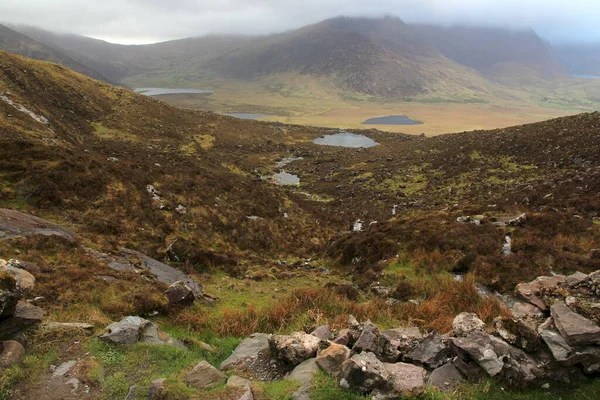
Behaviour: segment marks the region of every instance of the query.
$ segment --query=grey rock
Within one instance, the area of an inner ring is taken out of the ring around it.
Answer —
[[[471,359],[469,360],[463,360],[457,356],[451,363],[459,370],[462,375],[466,377],[469,382],[477,383],[483,379],[486,375],[485,371],[481,368],[477,362]]]
[[[70,360],[59,365],[53,372],[52,377],[62,377],[67,376],[71,369],[76,365],[76,361],[72,360]]]
[[[330,340],[332,336],[332,333],[329,326],[328,325],[324,325],[316,328],[311,334],[312,335],[322,340]]]
[[[377,346],[376,354],[383,362],[397,362],[403,354],[405,354],[415,348],[423,338],[419,328],[412,328],[400,328],[392,329],[381,332]]]
[[[456,316],[453,321],[452,328],[453,326],[453,331],[456,336],[466,336],[474,332],[480,332],[485,330],[485,323],[479,319],[476,314],[472,313],[463,312]]]
[[[250,366],[259,356],[260,353],[269,352],[269,334],[255,333],[243,340],[229,357],[221,363],[220,368],[222,370],[231,370],[238,369],[243,370]]]
[[[359,337],[353,346],[353,350],[360,352],[365,351],[376,352],[379,344],[379,339],[380,333],[378,328],[373,324],[369,320],[363,325],[363,329]]]
[[[186,307],[192,305],[196,298],[193,289],[189,285],[182,281],[177,281],[169,286],[169,288],[164,292],[167,297],[169,307]]]
[[[600,344],[600,326],[586,318],[574,312],[562,301],[556,301],[551,307],[551,314],[554,320],[555,325],[570,345],[589,345]]]
[[[535,352],[543,344],[537,330],[539,323],[533,319],[518,319],[498,318],[495,322],[496,333],[508,343],[516,346],[531,353]]]
[[[352,357],[342,364],[342,370],[340,376],[342,382],[344,382],[344,386],[350,387],[365,393],[369,393],[376,389],[381,389],[386,390],[390,379],[390,374],[383,363],[373,353],[367,352],[363,352]]]
[[[186,384],[197,389],[211,389],[226,383],[227,379],[227,376],[204,360],[199,363],[189,372],[185,375],[184,380]]]
[[[460,358],[464,360],[473,359],[489,376],[493,377],[499,374],[502,369],[504,364],[499,358],[494,349],[487,339],[487,335],[481,332],[481,336],[474,336],[478,333],[476,332],[467,337],[459,338],[451,338],[451,347]]]
[[[20,299],[17,304],[13,315],[3,321],[0,325],[0,337],[5,337],[11,335],[41,322],[45,314],[44,310]]]
[[[385,299],[389,297],[393,291],[392,287],[377,285],[375,285],[370,287],[370,289],[371,293],[378,297]]]
[[[289,379],[296,381],[302,384],[304,384],[312,381],[315,374],[319,369],[315,358],[311,358],[304,361],[295,367],[289,375],[288,378]]]
[[[10,275],[14,278],[16,285],[16,289],[20,297],[27,295],[35,286],[35,277],[29,272],[19,267],[18,261],[14,260],[10,260],[2,267],[0,261],[0,273],[4,272]]]
[[[312,381],[311,383],[307,383],[302,385],[292,394],[291,399],[292,400],[310,400],[313,390],[313,386]]]
[[[568,287],[572,288],[575,287],[584,281],[588,278],[588,275],[580,272],[574,272],[576,273],[567,276],[566,280]]]
[[[251,382],[248,380],[235,375],[232,375],[227,381],[227,387],[231,387],[234,388],[242,390],[242,395],[235,400],[253,400],[253,395],[252,391]]]
[[[293,366],[297,365],[310,358],[315,357],[321,343],[321,339],[303,332],[295,332],[289,335],[274,335],[269,338],[269,346],[273,355],[286,363]]]
[[[399,363],[392,364],[384,364],[385,367],[389,374],[389,381],[388,383],[390,394],[396,397],[400,396],[401,397],[412,396],[422,392],[424,385],[424,380],[425,370],[422,368],[411,364]]]
[[[25,355],[25,349],[19,342],[12,340],[0,342],[0,369],[9,367],[14,364],[21,362]]]
[[[424,365],[430,368],[436,368],[446,363],[453,358],[453,354],[445,338],[437,333],[433,332],[423,339],[420,344],[407,354],[404,356],[405,360],[416,362],[422,365]]]
[[[459,385],[465,381],[465,380],[457,368],[451,363],[447,363],[442,366],[435,369],[431,374],[428,379],[428,384],[437,388],[443,391],[454,391],[457,387]]]
[[[339,344],[350,347],[353,345],[360,335],[360,331],[356,329],[341,329],[338,334],[333,341],[333,343]]]
[[[40,323],[40,330],[49,331],[65,331],[82,332],[86,334],[91,334],[94,329],[94,325],[85,323],[70,323],[50,322]]]
[[[186,349],[184,344],[165,333],[161,332],[156,324],[152,322],[136,316],[127,316],[120,321],[109,325],[106,329],[106,333],[99,336],[100,339],[123,345],[133,345],[138,342],[159,345],[167,345]]]
[[[534,281],[527,283],[521,283],[516,286],[515,291],[515,295],[525,300],[534,305],[543,311],[547,311],[549,308],[544,299],[545,295],[549,294],[557,289],[566,285],[567,283],[567,278],[563,274],[550,277],[546,276],[538,277]]]

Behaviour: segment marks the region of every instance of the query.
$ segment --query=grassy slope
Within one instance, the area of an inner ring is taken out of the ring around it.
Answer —
[[[215,355],[196,349],[190,354],[139,346],[129,350],[107,347],[83,338],[73,351],[96,354],[97,362],[77,377],[90,384],[96,397],[120,395],[135,381],[145,388],[151,379],[168,374],[173,392],[189,395],[180,378],[198,358],[220,361],[242,337],[256,330],[271,332],[308,329],[325,322],[341,327],[348,312],[386,327],[408,325],[447,330],[453,314],[472,310],[489,322],[503,311],[495,300],[482,301],[473,287],[475,279],[500,290],[509,290],[515,282],[546,273],[600,268],[587,252],[599,243],[598,204],[600,149],[597,113],[502,130],[443,136],[427,140],[375,131],[364,132],[382,144],[366,151],[315,146],[309,142],[327,130],[237,120],[209,113],[175,109],[163,103],[97,82],[57,66],[0,53],[0,92],[51,120],[48,127],[0,102],[0,205],[38,214],[78,231],[82,245],[74,247],[54,240],[24,239],[0,242],[0,257],[25,259],[40,265],[34,296],[43,296],[50,321],[89,321],[99,328],[124,315],[147,313],[164,305],[163,287],[135,274],[117,273],[89,255],[83,246],[109,252],[126,245],[163,259],[165,248],[177,238],[188,261],[177,265],[203,283],[208,292],[223,298],[215,308],[199,304],[158,317],[160,325],[176,336],[207,341],[216,347]],[[34,346],[26,364],[3,373],[0,383],[4,394],[15,388],[25,394],[43,380],[46,366],[74,355],[63,351],[74,338],[68,335],[43,346],[47,338],[33,337]],[[324,282],[353,280],[365,289],[374,279],[399,288],[422,302],[418,307],[408,302],[393,306],[365,295],[355,302],[321,289]],[[455,223],[456,216],[468,214],[507,215],[527,211],[531,217],[525,226],[513,229],[515,257],[498,258],[504,229]],[[302,176],[299,190],[275,187],[255,177],[273,172],[276,159],[292,154],[305,157],[285,168]],[[359,217],[380,222],[362,234],[333,236]],[[298,257],[314,256],[313,264],[333,270],[333,274],[299,270],[292,264]],[[268,399],[284,398],[294,387],[285,384],[256,387]],[[155,184],[169,207],[160,211],[146,191],[145,184]],[[460,285],[446,271],[459,267],[475,274]],[[338,391],[330,383],[322,397],[336,398]],[[184,217],[172,211],[181,202],[189,211]],[[99,275],[111,275],[119,281],[107,284]],[[391,218],[392,205],[399,204],[397,217]],[[282,257],[292,263],[289,267],[275,262]],[[264,220],[247,220],[248,215],[260,215]],[[26,376],[42,378],[19,384]],[[363,262],[351,265],[357,255]],[[171,358],[174,363],[156,363]]]

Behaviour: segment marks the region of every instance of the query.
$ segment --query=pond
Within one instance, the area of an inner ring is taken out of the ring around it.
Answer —
[[[299,185],[300,183],[300,178],[296,175],[288,173],[284,171],[283,171],[273,175],[272,178],[273,182],[279,185]]]
[[[387,116],[372,118],[364,121],[360,124],[371,125],[377,124],[388,125],[416,125],[423,124],[423,122],[414,120],[409,117],[405,115],[394,115],[390,116]]]
[[[188,89],[170,88],[137,88],[133,90],[137,93],[149,96],[155,96],[171,94],[211,94],[215,92],[211,90]]]
[[[268,117],[271,115],[263,114],[243,113],[226,113],[228,114],[223,114],[225,115],[241,119],[254,120],[262,118]]]
[[[320,145],[336,146],[340,147],[357,148],[366,148],[373,147],[378,145],[378,143],[366,136],[358,134],[354,134],[349,132],[342,131],[342,132],[335,134],[323,136],[313,140],[313,143]]]

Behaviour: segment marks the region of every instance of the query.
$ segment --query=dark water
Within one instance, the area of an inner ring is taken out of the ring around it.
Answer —
[[[270,116],[266,114],[262,114],[242,113],[227,113],[229,114],[225,114],[225,115],[241,119],[254,120],[261,118],[269,117]]]
[[[341,132],[337,134],[327,135],[313,140],[313,143],[320,145],[336,146],[340,147],[359,148],[364,148],[373,147],[379,144],[367,136],[345,132]]]
[[[215,93],[211,90],[188,89],[166,88],[138,88],[133,90],[140,94],[151,96],[156,96],[170,94],[210,94]]]
[[[403,115],[395,115],[393,116],[388,116],[372,118],[364,121],[360,124],[374,124],[395,125],[414,125],[423,124],[423,122],[413,120],[407,116]]]
[[[600,76],[598,75],[589,75],[573,74],[572,76],[577,78],[594,79],[600,79]]]

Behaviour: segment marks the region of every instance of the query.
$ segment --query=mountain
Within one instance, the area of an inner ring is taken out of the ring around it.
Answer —
[[[430,25],[416,25],[414,27],[421,37],[450,59],[458,63],[474,69],[484,74],[492,76],[515,67],[523,73],[532,73],[546,79],[550,79],[562,76],[565,72],[563,67],[553,58],[549,46],[533,30],[522,30],[514,31],[510,29],[457,26],[449,27]]]
[[[590,75],[600,76],[600,43],[574,44],[557,44],[552,47],[554,56],[562,63],[571,74]]]
[[[11,29],[3,25],[0,25],[0,49],[12,53],[39,60],[53,62],[63,65],[73,70],[92,78],[108,82],[109,80],[97,71],[83,64],[78,62],[62,53],[35,40],[25,35]]]

